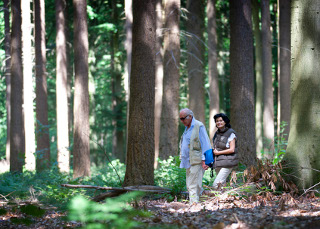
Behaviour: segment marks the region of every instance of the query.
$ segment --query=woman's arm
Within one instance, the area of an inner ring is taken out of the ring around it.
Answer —
[[[227,154],[231,154],[234,153],[235,149],[235,139],[234,139],[228,144],[230,144],[230,148],[228,149],[224,149],[226,150],[218,151],[215,147],[214,151],[214,154],[217,155]]]

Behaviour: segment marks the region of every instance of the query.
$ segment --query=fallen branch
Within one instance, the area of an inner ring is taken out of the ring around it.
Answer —
[[[84,185],[77,185],[65,184],[61,184],[62,187],[73,188],[86,188],[90,189],[105,190],[122,191],[141,191],[145,192],[162,193],[169,193],[172,191],[169,189],[156,186],[143,185],[139,186],[129,186],[120,188],[118,187],[104,187],[100,186]]]
[[[118,196],[126,192],[131,191],[139,191],[155,193],[162,193],[160,194],[166,193],[170,193],[171,191],[170,189],[161,187],[148,185],[134,186],[129,186],[120,188],[118,187],[104,187],[100,186],[84,185],[61,184],[62,187],[71,188],[84,188],[100,190],[108,190],[107,192],[103,193],[100,194],[92,198],[90,198],[94,201],[98,202],[110,197],[113,197]]]

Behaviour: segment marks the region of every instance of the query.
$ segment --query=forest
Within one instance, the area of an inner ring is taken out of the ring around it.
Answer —
[[[0,4],[0,221],[0,228],[248,228],[320,228],[320,163],[317,159],[320,155],[320,0],[114,0],[2,0]],[[189,170],[181,167],[180,142],[188,128],[179,113],[184,108],[192,109],[194,119],[203,123],[213,148],[213,138],[219,129],[215,122],[214,114],[226,113],[237,136],[238,165],[234,167],[225,185],[217,189],[213,188],[213,182],[217,177],[218,171],[207,169],[201,182],[205,190],[197,203],[191,203],[187,186]]]

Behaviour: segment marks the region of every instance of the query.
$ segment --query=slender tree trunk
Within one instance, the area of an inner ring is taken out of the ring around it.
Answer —
[[[129,118],[128,127],[128,140],[127,163],[124,186],[133,185],[154,185],[154,123],[155,69],[156,20],[155,5],[156,0],[147,0],[143,2],[135,0],[133,2],[133,31],[132,54],[132,63],[130,85]]]
[[[11,123],[10,130],[11,128],[10,137],[10,172],[21,172],[24,164],[25,154],[25,143],[23,113],[22,107],[23,103],[23,81],[22,58],[22,49],[21,44],[22,38],[21,23],[22,25],[21,10],[21,1],[19,0],[11,1],[12,17],[11,50],[11,88],[13,92],[11,96]]]
[[[287,150],[284,158],[288,166],[292,167],[292,172],[300,188],[306,189],[313,185],[318,183],[320,179],[320,162],[319,158],[320,154],[320,130],[319,126],[320,120],[320,64],[319,66],[320,57],[319,28],[320,20],[318,8],[319,8],[319,1],[303,0],[298,1],[292,1],[291,8],[292,12],[291,23],[292,28],[291,35],[292,46],[291,83],[291,110],[290,131]]]
[[[204,46],[203,44],[204,40],[203,36],[204,30],[204,11],[205,5],[203,0],[187,0],[187,9],[190,14],[187,23],[187,31],[191,37],[188,41],[187,47],[188,51],[188,72],[189,94],[189,108],[193,111],[196,118],[205,124],[205,99],[204,76]]]
[[[45,7],[44,0],[34,0],[34,18],[35,28],[34,32],[35,36],[35,43],[36,65],[35,69],[36,77],[36,107],[37,129],[36,133],[37,143],[37,152],[42,156],[37,158],[37,171],[40,171],[50,167],[50,143],[49,136],[48,115],[47,88],[46,55],[45,30]]]
[[[112,121],[114,129],[113,131],[112,152],[115,157],[120,159],[121,162],[125,162],[124,136],[123,127],[123,112],[122,114],[123,104],[124,104],[121,97],[122,87],[121,85],[122,81],[121,69],[120,65],[120,61],[115,54],[119,51],[119,35],[118,30],[112,34],[111,43],[111,64],[112,80],[113,108],[112,106],[113,112],[113,121]],[[119,24],[119,17],[117,7],[117,1],[112,1],[111,6],[113,10],[112,16],[113,24],[115,25]]]
[[[241,163],[248,165],[254,165],[256,162],[256,158],[254,110],[254,83],[253,60],[253,42],[251,16],[251,7],[250,0],[230,0],[230,29],[231,33],[230,48],[230,77],[231,121],[233,127],[237,133],[239,154]]]
[[[132,59],[132,26],[133,22],[132,7],[132,0],[125,0],[125,14],[126,18],[125,27],[126,33],[125,48],[127,53],[126,65],[127,65],[125,77],[124,82],[124,86],[126,93],[127,108],[127,112],[126,119],[127,117],[126,124],[126,154],[128,151],[128,132],[129,112],[129,106],[130,86],[131,67]],[[126,157],[127,159],[127,154]]]
[[[66,10],[66,2],[63,0],[55,0],[56,14],[56,28],[57,32],[56,37],[56,75],[56,95],[57,117],[57,157],[58,167],[61,172],[70,172],[70,162],[69,139],[69,128],[65,128],[69,126],[68,97],[68,70],[67,66],[68,64],[66,30],[66,18],[65,14]]]
[[[5,68],[6,88],[6,101],[7,121],[7,131],[6,152],[6,160],[9,164],[10,160],[10,130],[11,110],[11,106],[10,102],[11,94],[11,75],[10,68],[11,62],[10,45],[11,41],[10,24],[10,7],[9,0],[4,0],[4,10],[5,30],[5,36],[4,40],[5,48]]]
[[[270,8],[269,0],[261,0],[261,7],[262,10],[261,15],[261,29],[262,51],[262,67],[263,89],[263,123],[264,149],[265,153],[269,152],[269,153],[274,151],[274,104],[273,100],[272,65],[272,58],[271,47],[272,39],[271,41],[270,20],[270,12],[269,8]],[[270,155],[266,156],[270,158]]]
[[[279,10],[279,44],[278,48],[279,58],[279,68],[278,66],[279,72],[278,88],[279,104],[278,102],[279,110],[280,111],[278,115],[279,116],[278,125],[278,136],[280,133],[280,124],[284,122],[288,124],[285,129],[283,134],[284,134],[285,139],[288,139],[288,135],[290,130],[290,106],[291,108],[290,99],[290,88],[291,70],[290,72],[291,65],[290,61],[291,55],[291,38],[290,34],[291,30],[291,24],[290,22],[291,14],[290,10],[291,0],[278,0]]]
[[[213,116],[219,112],[220,108],[219,103],[220,103],[219,94],[219,82],[217,66],[217,35],[216,26],[217,28],[216,21],[216,10],[215,8],[216,0],[208,0],[207,3],[208,30],[208,65],[209,87],[210,98],[209,127],[209,131],[210,139],[212,139],[216,130],[216,125]]]
[[[160,141],[160,145],[159,149],[160,153],[159,155],[161,159],[167,159],[171,156],[174,156],[178,154],[178,127],[179,121],[178,117],[179,111],[179,94],[180,62],[180,32],[179,28],[180,10],[180,0],[166,0],[164,8],[165,10],[164,54],[164,60],[163,65],[164,69],[163,82],[163,92],[161,116]]]
[[[163,9],[162,0],[157,0],[156,3],[156,11],[157,19],[156,24],[157,28],[156,32],[157,36],[156,45],[156,68],[155,91],[155,107],[154,111],[155,115],[155,134],[155,155],[154,168],[157,168],[159,155],[160,134],[161,124],[162,99],[163,95],[163,45],[162,47],[163,39]]]
[[[24,121],[25,129],[25,166],[27,170],[34,171],[36,167],[35,146],[35,128],[33,103],[34,97],[33,77],[32,69],[33,65],[32,61],[33,57],[32,58],[31,35],[31,15],[30,0],[21,0],[22,14],[22,46],[23,68],[23,107],[24,115],[25,123]],[[43,157],[42,152],[37,152],[37,157]]]
[[[87,13],[86,9],[87,5],[85,0],[73,0],[74,10],[74,48],[75,78],[74,101],[74,140],[73,157],[74,177],[90,176],[90,149],[89,140],[90,136],[89,117],[89,103],[88,80],[88,40],[87,17]]]
[[[259,18],[260,4],[257,0],[252,0],[252,6],[253,4],[252,10],[254,29],[253,27],[255,42],[255,69],[256,73],[255,77],[256,87],[255,113],[255,120],[256,140],[256,150],[258,157],[260,157],[263,149],[263,118],[263,91],[262,68],[262,43],[261,39],[260,20]]]

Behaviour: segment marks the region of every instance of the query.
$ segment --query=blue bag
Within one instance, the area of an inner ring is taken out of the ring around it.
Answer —
[[[209,150],[204,153],[205,159],[205,164],[210,167],[213,168],[214,162],[213,150]]]

